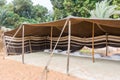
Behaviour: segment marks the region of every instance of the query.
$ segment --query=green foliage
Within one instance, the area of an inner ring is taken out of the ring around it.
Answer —
[[[116,10],[120,12],[120,0],[113,0],[112,3],[113,5],[117,5],[117,6]],[[114,13],[113,18],[120,18],[120,13],[119,14],[115,14]]]
[[[45,18],[48,12],[48,10],[44,7],[39,5],[35,5],[32,9],[32,13],[31,17],[35,19],[35,20],[39,20],[39,22],[45,22],[45,19],[47,18]]]
[[[89,12],[87,12],[84,8],[90,9],[88,10],[94,9],[95,5],[96,2],[101,0],[50,0],[52,3],[54,11],[54,20],[60,19],[71,15],[74,16],[85,17],[89,17],[90,16]]]
[[[7,11],[5,9],[1,9],[0,12],[0,26],[4,26],[6,18]]]
[[[19,22],[19,18],[20,18],[18,14],[15,14],[15,13],[11,11],[7,11],[6,18],[4,25],[10,28],[14,28],[14,25],[17,26],[16,22],[17,23],[18,20]]]
[[[6,4],[6,0],[0,0],[0,7],[1,5],[0,10],[0,26],[5,26],[13,29],[14,28],[18,27],[19,25],[25,22],[28,23],[38,23],[48,21],[50,20],[48,16],[48,12],[47,8],[44,7],[39,5],[33,5],[32,1],[30,0],[13,0],[12,3]]]
[[[53,6],[54,12],[54,20],[60,19],[71,15],[73,16],[84,17],[90,17],[90,15],[94,15],[92,17],[98,16],[96,17],[101,18],[103,18],[101,17],[107,18],[111,16],[111,14],[112,16],[115,9],[118,10],[120,10],[120,0],[112,0],[112,2],[109,0],[108,2],[105,0],[50,0]],[[118,14],[116,15],[114,15],[113,18],[117,16],[118,18],[120,15]],[[93,11],[88,11],[91,10]],[[118,6],[115,6],[116,5]]]
[[[18,14],[19,15],[21,16],[19,17],[31,18],[31,15],[30,17],[32,10],[32,4],[33,4],[31,0],[13,0],[14,10],[14,12]]]
[[[0,0],[0,7],[4,6],[6,4],[6,0]]]
[[[81,48],[80,53],[83,53],[86,54],[84,53],[89,54],[92,52],[88,49],[82,49]]]
[[[5,26],[11,28],[15,28],[19,26],[21,24],[25,22],[28,23],[38,23],[51,21],[61,19],[71,15],[73,16],[84,17],[90,17],[90,15],[91,14],[94,14],[95,17],[97,13],[100,17],[99,18],[107,16],[107,17],[112,15],[111,13],[115,12],[114,11],[114,9],[118,10],[120,10],[120,0],[112,0],[112,2],[108,1],[110,2],[106,4],[104,2],[104,5],[97,1],[102,1],[103,4],[103,0],[50,0],[53,6],[53,13],[49,12],[48,11],[46,8],[40,5],[33,5],[32,1],[30,0],[13,0],[12,3],[6,4],[6,0],[0,0],[0,26]],[[119,18],[120,16],[120,14],[115,14],[111,17],[115,18]],[[117,7],[114,6],[114,8],[110,5],[114,5],[112,4],[117,5]],[[91,13],[89,10],[92,10]],[[97,4],[95,5],[95,2]],[[97,6],[98,7],[94,7],[96,6]],[[88,11],[85,10],[87,9]],[[90,13],[89,15],[89,11]]]
[[[92,18],[110,18],[111,14],[112,16],[114,12],[116,7],[118,6],[114,5],[110,5],[110,2],[112,1],[105,0],[104,1],[98,2],[96,4],[96,8],[95,9],[90,11],[90,14]]]
[[[63,6],[64,0],[50,0],[53,6],[54,11],[53,16],[54,19],[52,20],[56,20],[66,17],[66,14],[64,10],[64,4]]]

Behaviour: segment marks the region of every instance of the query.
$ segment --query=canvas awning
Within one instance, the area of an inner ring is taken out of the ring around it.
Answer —
[[[57,21],[44,23],[38,24],[23,24],[23,25],[25,29],[25,36],[50,36],[50,30],[52,26],[53,28],[53,35],[54,37],[58,37],[66,21],[67,20],[71,21],[71,32],[72,30],[71,35],[73,36],[82,37],[80,38],[86,37],[86,38],[88,37],[92,37],[92,27],[94,23],[95,25],[95,36],[105,35],[107,33],[110,35],[120,36],[120,20],[110,19],[90,19],[86,18],[74,17],[67,17],[69,18],[62,19]],[[19,28],[15,29],[11,31],[6,32],[5,35],[12,36],[13,36],[16,31]],[[62,36],[66,36],[68,32],[68,27],[66,27]],[[20,30],[16,36],[17,37],[21,37],[22,35],[22,30]]]

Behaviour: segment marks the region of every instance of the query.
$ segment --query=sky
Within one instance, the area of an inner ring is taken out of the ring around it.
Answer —
[[[34,5],[39,4],[45,7],[50,11],[52,11],[52,5],[50,1],[51,0],[32,0],[32,1]],[[7,0],[8,3],[14,0]]]

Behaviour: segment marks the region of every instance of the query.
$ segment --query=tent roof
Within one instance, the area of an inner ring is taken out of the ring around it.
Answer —
[[[51,27],[53,27],[53,36],[59,36],[60,32],[61,32],[62,28],[64,25],[66,21],[67,20],[71,21],[71,28],[72,30],[71,35],[79,37],[91,37],[92,33],[92,27],[94,22],[95,26],[95,36],[104,35],[106,33],[113,35],[115,35],[120,36],[120,20],[112,19],[91,19],[87,18],[75,17],[72,16],[59,20],[51,22],[36,24],[23,24],[23,25],[25,28],[25,36],[50,36]],[[13,36],[16,31],[19,28],[17,28],[11,31],[6,32],[5,35],[12,36]],[[68,31],[68,30],[67,26],[64,31],[63,36],[67,35]],[[22,29],[21,29],[16,36],[17,37],[21,37],[22,33]]]

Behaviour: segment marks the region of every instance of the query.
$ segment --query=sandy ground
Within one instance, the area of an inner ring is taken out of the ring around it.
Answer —
[[[6,59],[4,61],[2,57],[0,57],[0,80],[45,80],[45,73],[43,73],[43,68],[30,65],[26,64],[21,64],[23,63],[12,60]],[[48,73],[48,77],[47,77],[48,79],[46,80],[81,80],[80,78],[72,77],[73,76],[68,76],[65,74],[50,70]]]
[[[101,59],[96,59],[96,62],[94,63],[92,63],[92,59],[90,58],[79,57],[71,56],[70,59],[70,74],[71,76],[75,76],[81,79],[88,80],[120,80],[120,61],[107,60]],[[32,64],[32,65],[44,67],[49,59],[49,55],[48,53],[38,52],[37,53],[25,54],[25,63],[28,64]],[[65,55],[59,55],[55,54],[49,66],[50,71],[53,70],[58,71],[62,73],[66,73],[66,64],[67,56]],[[14,60],[20,61],[21,63],[21,55],[16,55],[18,56],[9,56],[5,58],[8,58]],[[63,80],[65,79],[57,79],[59,80]],[[67,79],[65,80],[70,80],[71,79]],[[53,80],[55,80],[54,78]],[[75,80],[74,78],[73,80]]]

